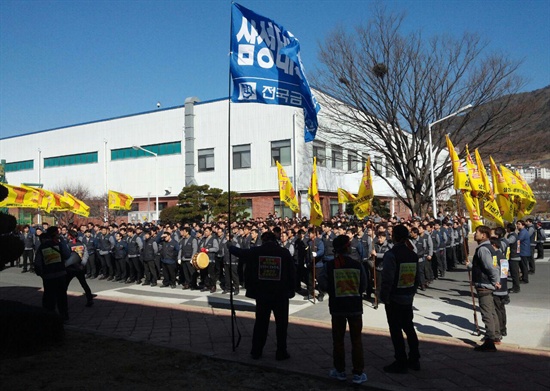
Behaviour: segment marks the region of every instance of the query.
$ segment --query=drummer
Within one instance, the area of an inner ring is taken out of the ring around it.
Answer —
[[[197,239],[191,236],[191,228],[188,226],[184,226],[180,228],[181,237],[180,244],[180,251],[178,255],[178,262],[181,266],[183,270],[183,281],[182,279],[183,290],[192,289],[198,289],[197,282],[197,271],[191,263],[192,256],[199,251],[198,243]]]
[[[201,277],[205,283],[205,285],[200,291],[208,291],[208,290],[212,293],[216,292],[216,287],[217,277],[215,267],[216,255],[219,250],[219,242],[217,236],[212,234],[212,228],[208,226],[204,228],[204,240],[200,251],[205,252],[208,256],[210,261],[209,266],[205,269],[201,271]]]

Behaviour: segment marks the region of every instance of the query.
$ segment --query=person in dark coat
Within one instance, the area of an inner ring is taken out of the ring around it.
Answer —
[[[418,255],[409,247],[412,247],[408,241],[409,231],[403,224],[394,227],[392,235],[394,246],[384,254],[383,261],[382,281],[380,295],[381,300],[385,305],[386,314],[391,337],[395,352],[395,361],[391,364],[384,367],[384,371],[390,373],[406,373],[409,369],[420,370],[419,357],[419,343],[413,322],[413,299],[419,284]],[[406,335],[409,348],[409,354],[407,358],[403,331]]]
[[[37,251],[34,261],[34,267],[36,274],[42,278],[44,287],[42,304],[45,309],[53,312],[57,308],[64,321],[69,321],[68,308],[65,261],[70,257],[71,251],[64,239],[60,237],[58,228],[54,226],[48,228],[46,232],[41,235],[41,243]]]
[[[320,288],[329,294],[329,309],[331,316],[333,343],[333,361],[334,367],[328,375],[339,380],[346,380],[345,367],[345,347],[344,340],[347,323],[349,326],[351,343],[353,383],[360,384],[367,381],[367,375],[363,372],[364,368],[363,348],[361,334],[363,325],[362,318],[363,310],[362,295],[367,285],[366,273],[359,260],[354,260],[350,255],[350,249],[353,245],[352,239],[345,235],[340,235],[333,240],[334,258],[325,263],[323,271],[318,278]]]
[[[251,355],[253,359],[260,359],[267,337],[270,317],[272,311],[275,318],[277,343],[276,360],[284,360],[290,358],[287,348],[287,336],[289,309],[289,299],[295,296],[295,277],[293,260],[289,250],[280,246],[274,233],[267,231],[261,235],[262,246],[247,249],[239,248],[235,246],[229,246],[229,252],[242,260],[245,264],[246,296],[256,300],[255,323],[253,333]]]

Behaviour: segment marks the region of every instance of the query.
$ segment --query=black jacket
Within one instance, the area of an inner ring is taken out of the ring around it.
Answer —
[[[238,248],[234,246],[229,246],[229,252],[234,255],[238,256],[246,265],[245,273],[246,287],[246,296],[255,299],[264,299],[268,300],[285,299],[294,297],[295,278],[294,265],[293,259],[287,249],[282,247],[276,242],[266,242],[260,246],[247,249]]]

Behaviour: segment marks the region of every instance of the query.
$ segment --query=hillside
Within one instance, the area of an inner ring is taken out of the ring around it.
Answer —
[[[508,110],[512,116],[521,113],[521,120],[511,126],[506,127],[511,131],[503,131],[501,137],[482,149],[483,154],[491,154],[497,162],[521,164],[525,163],[550,167],[550,85],[545,88],[512,96],[512,102]]]

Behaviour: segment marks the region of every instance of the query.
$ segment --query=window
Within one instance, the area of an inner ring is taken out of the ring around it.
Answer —
[[[358,157],[357,153],[350,150],[348,153],[347,157],[348,171],[352,171],[353,172],[358,171]]]
[[[338,215],[338,214],[340,211],[338,200],[337,198],[331,198],[329,199],[330,203],[330,216],[332,217]]]
[[[386,177],[391,178],[393,176],[392,171],[390,168],[390,166],[387,161],[387,158],[386,161],[385,169],[386,173]]]
[[[332,168],[341,169],[343,169],[343,154],[342,150],[339,146],[333,145],[332,148]]]
[[[204,171],[213,171],[214,169],[214,150],[215,149],[211,148],[210,149],[206,149],[198,150],[198,170],[199,172]]]
[[[317,165],[320,166],[325,166],[326,162],[326,148],[325,143],[317,141],[313,141],[313,156],[317,158]]]
[[[291,218],[293,217],[293,213],[291,209],[286,206],[283,202],[281,202],[280,198],[275,198],[273,199],[274,203],[274,212],[276,212],[279,217],[283,218],[287,217]]]
[[[34,167],[34,161],[32,160],[26,160],[28,161],[23,161],[6,163],[5,166],[5,172],[11,172],[27,170],[32,170]]]
[[[159,144],[143,145],[142,148],[146,149],[160,156],[166,155],[181,154],[181,140],[176,142],[172,142]],[[111,160],[117,160],[135,158],[147,157],[151,157],[152,155],[140,149],[135,149],[132,147],[127,147],[129,148],[113,149],[111,151]]]
[[[280,141],[271,141],[271,165],[276,167],[276,160],[282,165],[291,165],[291,140],[282,140]]]
[[[376,175],[383,175],[382,170],[383,166],[382,165],[382,158],[377,156],[375,156],[373,162],[372,161],[373,166],[373,170]]]
[[[251,151],[250,144],[243,145],[233,146],[233,169],[250,168],[251,166]]]
[[[44,161],[44,168],[84,164],[97,163],[98,161],[98,152],[91,152],[87,153],[61,156],[45,158]]]
[[[252,217],[252,199],[246,199],[246,208],[243,212],[248,214],[248,217]]]
[[[168,204],[167,202],[159,202],[158,206],[158,210],[161,211],[166,208],[167,208]]]

